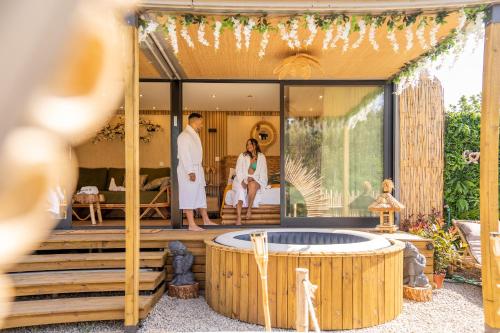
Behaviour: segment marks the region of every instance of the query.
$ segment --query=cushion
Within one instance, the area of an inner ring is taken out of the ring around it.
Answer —
[[[157,178],[168,177],[170,177],[170,168],[166,167],[167,168],[141,168],[140,170],[140,174],[143,175],[148,175],[148,180],[153,180]]]
[[[114,204],[125,204],[125,192],[104,191],[100,193],[105,196],[105,203]],[[152,201],[159,191],[140,191],[140,204],[148,204]],[[158,203],[167,202],[167,193],[163,193],[156,201]]]
[[[108,170],[107,187],[108,189],[111,181],[111,178],[114,178],[116,186],[124,186],[125,178],[125,169],[123,168],[109,168]]]
[[[481,253],[480,230],[480,224],[478,223],[462,221],[457,222],[457,223],[461,231],[466,239],[471,253],[480,265],[481,263]]]
[[[170,178],[168,177],[164,177],[160,178],[157,178],[152,180],[146,184],[144,186],[142,189],[144,191],[148,191],[157,190],[164,187],[169,185],[170,181]]]
[[[100,190],[98,191],[103,191],[108,189],[107,176],[108,170],[105,168],[79,168],[79,176],[77,186],[77,190],[85,186],[95,186]]]

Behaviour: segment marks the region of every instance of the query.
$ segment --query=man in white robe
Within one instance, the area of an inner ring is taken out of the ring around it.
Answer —
[[[189,226],[188,229],[192,231],[200,231],[204,230],[194,222],[194,210],[199,209],[203,219],[204,225],[215,225],[210,220],[207,213],[204,170],[202,165],[203,151],[200,138],[198,132],[203,128],[203,120],[201,115],[197,113],[193,113],[189,115],[188,124],[179,136],[177,140],[178,150],[178,161],[177,173],[179,188],[179,201],[180,209],[185,211]]]

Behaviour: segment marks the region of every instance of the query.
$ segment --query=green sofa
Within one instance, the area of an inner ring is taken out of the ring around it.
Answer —
[[[79,168],[79,176],[77,186],[77,192],[84,186],[96,186],[103,197],[103,200],[100,205],[101,209],[125,209],[125,191],[109,191],[109,185],[113,177],[117,186],[124,186],[125,172],[125,168]],[[152,211],[156,211],[161,217],[166,218],[165,214],[159,208],[166,208],[170,207],[170,186],[154,190],[140,190],[140,202],[141,206],[144,210],[141,217]],[[140,168],[140,175],[147,175],[146,183],[158,178],[170,177],[170,168]]]

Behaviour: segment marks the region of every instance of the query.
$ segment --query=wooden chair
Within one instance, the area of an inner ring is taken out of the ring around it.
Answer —
[[[464,233],[462,228],[464,223],[469,223],[480,224],[480,221],[470,220],[452,220],[452,224],[456,227],[460,236],[461,240],[466,246],[463,256],[460,258],[456,264],[461,267],[481,269],[482,266],[477,257],[471,250],[471,245],[468,239]]]

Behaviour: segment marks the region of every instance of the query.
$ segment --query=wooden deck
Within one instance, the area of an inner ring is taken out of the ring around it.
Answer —
[[[5,327],[13,327],[68,322],[123,319],[124,306],[123,293],[125,230],[92,228],[93,229],[55,231],[39,247],[38,251],[26,257],[16,266],[12,268],[10,274],[13,279],[17,298],[13,305]],[[168,254],[168,241],[181,240],[194,256],[193,272],[202,289],[205,289],[206,259],[206,250],[204,241],[214,239],[218,234],[241,229],[233,228],[207,229],[201,232],[191,232],[186,230],[146,229],[141,230],[141,290],[148,295],[141,296],[141,317],[144,318],[164,292],[165,282],[172,279],[172,259]],[[386,237],[412,242],[427,259],[426,275],[432,276],[432,256],[431,241],[409,234],[399,232],[394,234],[385,234]],[[95,293],[106,292],[105,296],[88,296],[90,292]],[[107,296],[110,292],[122,294],[117,296]],[[37,296],[36,300],[25,300],[32,296]]]

